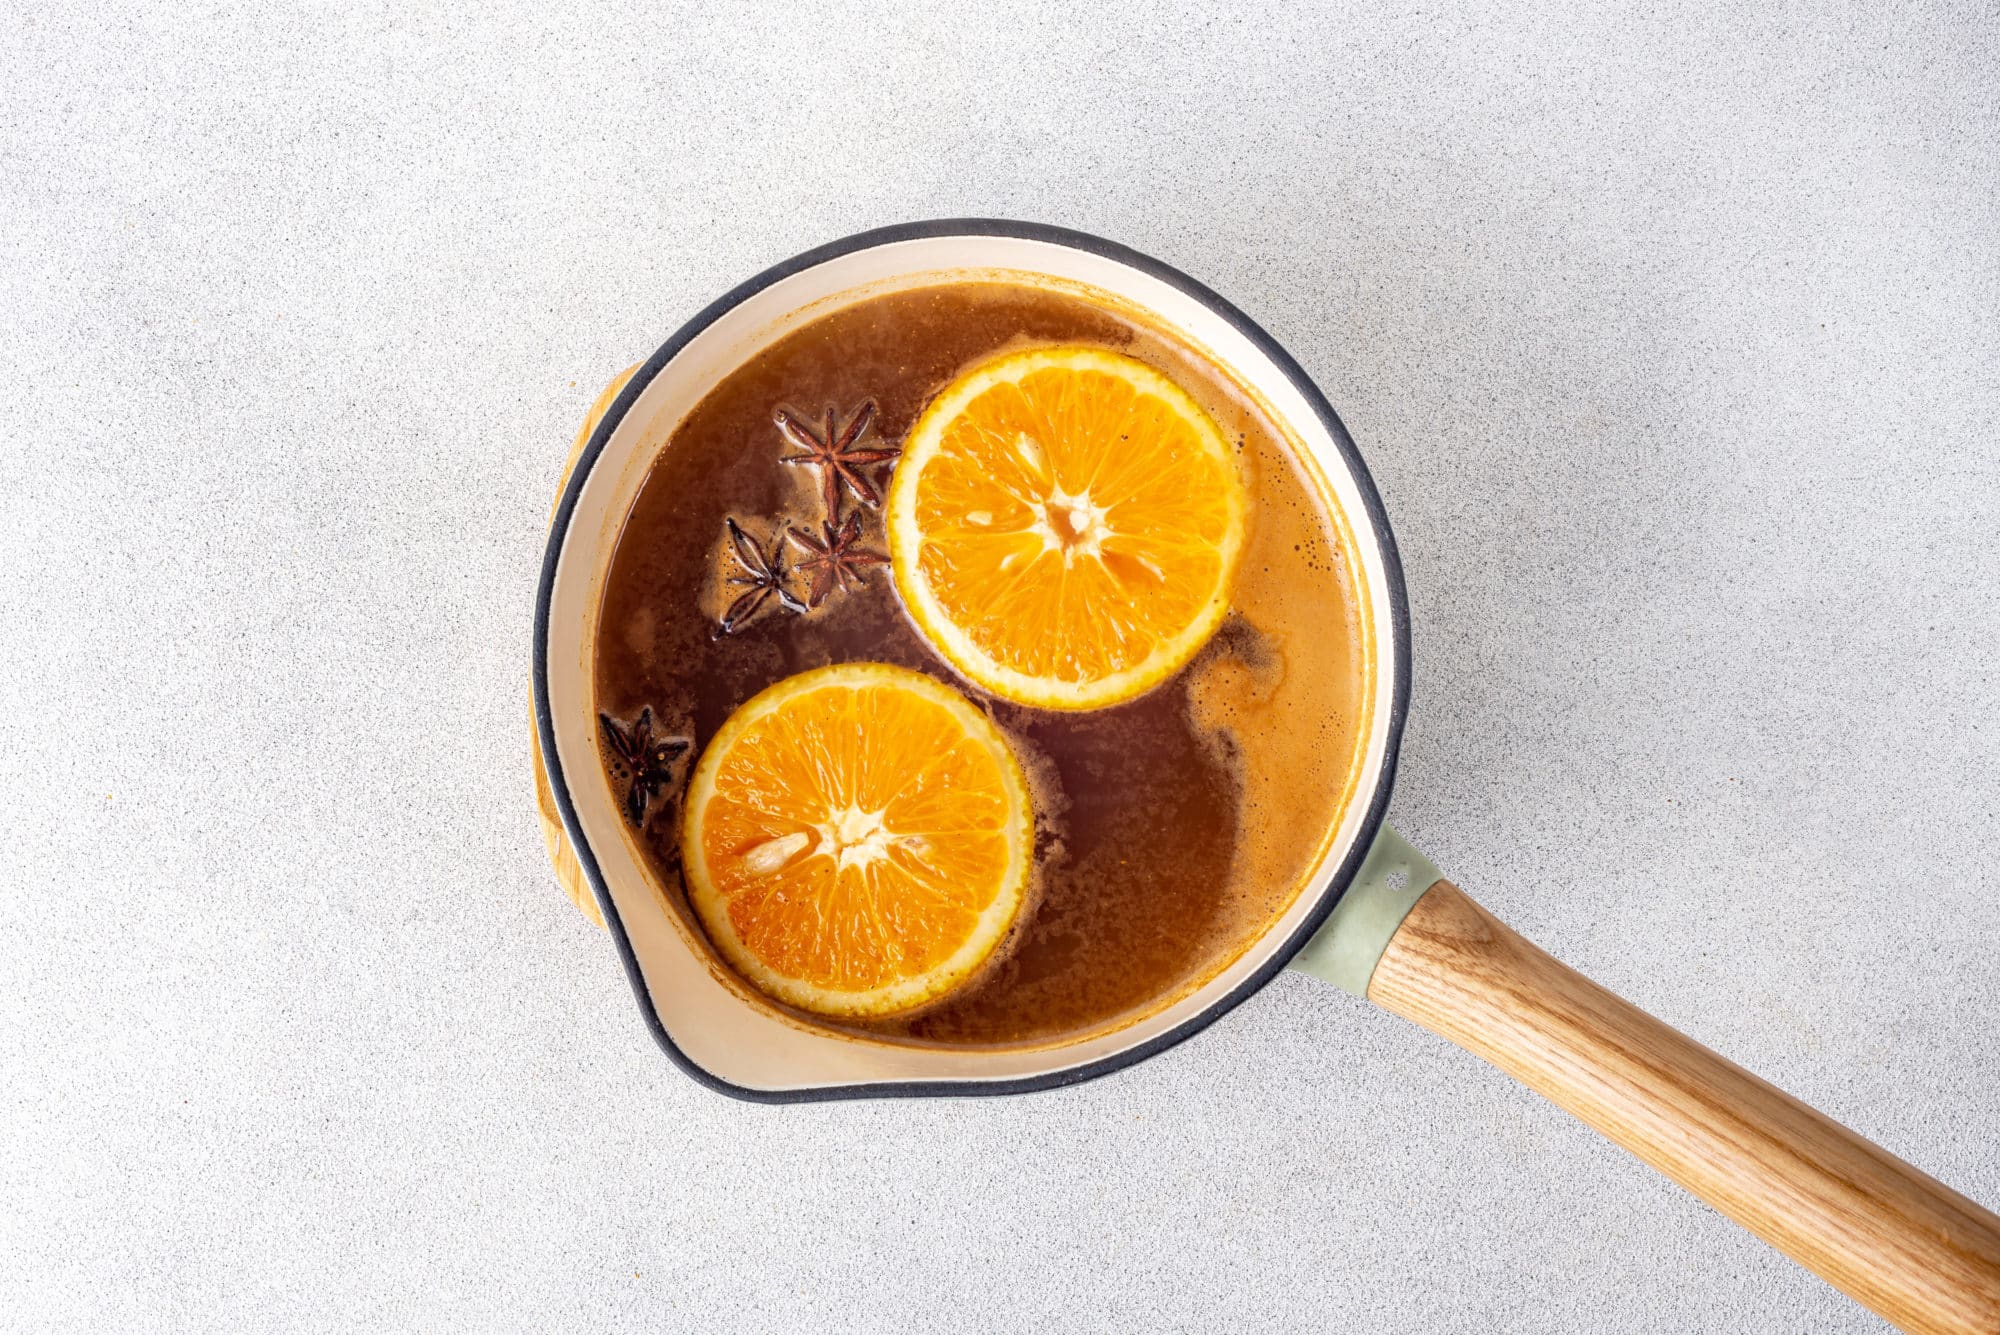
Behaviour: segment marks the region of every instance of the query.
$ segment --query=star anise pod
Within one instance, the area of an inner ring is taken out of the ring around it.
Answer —
[[[799,560],[797,568],[812,575],[806,603],[816,609],[836,587],[846,590],[866,583],[863,568],[887,564],[887,556],[857,546],[861,535],[861,514],[857,509],[837,528],[830,522],[822,525],[823,541],[795,528],[788,528],[789,537],[812,554]]]
[[[673,762],[690,748],[690,742],[681,738],[654,739],[651,707],[644,707],[635,722],[628,727],[606,714],[599,715],[602,732],[618,764],[630,778],[624,804],[626,813],[635,828],[642,828],[647,811],[653,800],[674,782]]]
[[[899,448],[882,447],[863,449],[856,447],[876,415],[875,403],[865,401],[846,424],[836,430],[836,417],[833,407],[826,410],[824,435],[816,434],[813,428],[782,407],[773,414],[779,429],[803,453],[781,456],[782,463],[811,466],[820,469],[825,518],[829,523],[838,519],[840,493],[843,486],[869,507],[880,506],[880,495],[862,469],[897,458],[901,452]]]
[[[746,574],[728,577],[728,583],[747,586],[747,590],[732,602],[721,618],[720,634],[732,633],[752,617],[773,597],[789,612],[803,612],[807,608],[790,589],[787,582],[789,574],[783,559],[784,534],[774,534],[768,552],[761,549],[731,516],[725,523],[736,556]]]

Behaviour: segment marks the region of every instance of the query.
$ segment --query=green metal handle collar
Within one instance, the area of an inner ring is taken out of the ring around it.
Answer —
[[[1373,973],[1388,944],[1417,900],[1444,877],[1430,860],[1384,824],[1350,887],[1323,925],[1291,961],[1289,967],[1330,982],[1364,999]]]

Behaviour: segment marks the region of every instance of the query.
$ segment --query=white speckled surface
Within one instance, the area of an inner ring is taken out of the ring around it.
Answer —
[[[610,949],[550,885],[527,793],[527,634],[546,505],[567,437],[598,385],[722,289],[798,249],[881,221],[965,213],[1033,217],[1119,237],[1207,280],[1268,325],[1321,382],[1368,453],[1402,539],[1416,621],[1416,695],[1393,819],[1491,907],[1561,957],[1989,1204],[2000,1202],[2000,669],[2000,31],[1989,5],[1650,6],[1610,18],[1553,6],[1248,6],[1239,17],[1130,5],[1114,20],[1044,1],[906,17],[894,6],[576,10],[508,0],[418,16],[393,5],[7,6],[0,75],[0,1129],[0,1325],[10,1329],[1864,1331],[1874,1319],[1477,1061],[1304,977],[1286,976],[1197,1041],[1109,1081],[1028,1099],[767,1109],[726,1102],[679,1076],[651,1046]]]

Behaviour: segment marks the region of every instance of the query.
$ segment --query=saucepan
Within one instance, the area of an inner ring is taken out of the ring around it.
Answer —
[[[1453,1041],[1513,1075],[1857,1299],[1912,1331],[2000,1331],[2000,1218],[1565,967],[1493,918],[1383,823],[1410,691],[1410,633],[1402,573],[1386,513],[1358,449],[1332,408],[1293,359],[1246,315],[1185,274],[1118,244],[1067,230],[1014,222],[954,219],[873,230],[812,250],[752,278],[691,319],[621,385],[579,453],[554,513],[533,626],[533,689],[538,748],[563,839],[606,922],[653,1035],[674,1063],[713,1090],[756,1101],[1010,1093],[1051,1088],[1107,1074],[1192,1037],[1288,966],[1322,978]],[[599,757],[591,659],[600,589],[621,523],[662,442],[712,385],[754,352],[840,302],[867,293],[979,274],[1028,275],[1107,291],[1208,352],[1283,423],[1346,523],[1365,604],[1360,626],[1370,651],[1359,787],[1297,900],[1242,954],[1204,984],[1132,1024],[1063,1045],[972,1050],[872,1041],[813,1025],[750,997],[656,884],[629,839]]]

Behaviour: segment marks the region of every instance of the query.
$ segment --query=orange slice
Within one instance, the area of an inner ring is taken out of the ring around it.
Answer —
[[[976,973],[1005,939],[1023,905],[1032,849],[1032,809],[1022,772],[1004,737],[985,715],[951,687],[905,668],[852,662],[788,677],[740,706],[709,744],[690,779],[682,831],[683,869],[692,905],[710,938],[732,966],[766,993],[802,1009],[837,1016],[878,1016],[910,1009],[941,996]]]
[[[1248,499],[1238,462],[1213,419],[1167,375],[1134,358],[1091,347],[1057,347],[1010,354],[963,375],[934,398],[907,436],[887,501],[886,521],[895,581],[909,615],[934,648],[969,680],[1005,699],[1049,709],[1092,710],[1132,698],[1165,680],[1198,652],[1227,611],[1230,583],[1246,537]]]

